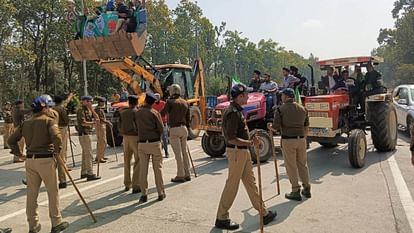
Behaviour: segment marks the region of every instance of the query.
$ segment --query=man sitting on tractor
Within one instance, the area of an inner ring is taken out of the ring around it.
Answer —
[[[287,88],[294,88],[297,83],[300,82],[300,79],[296,77],[291,74],[290,75],[290,70],[287,68],[282,68],[283,80],[282,87],[281,85],[280,91],[281,91]]]
[[[260,91],[264,92],[264,93],[266,97],[266,111],[268,114],[272,112],[271,111],[274,105],[274,101],[276,92],[278,90],[278,86],[276,82],[272,81],[269,74],[265,73],[264,76],[264,80],[259,89]]]
[[[253,92],[257,92],[258,91],[260,87],[262,82],[260,78],[261,72],[257,70],[254,70],[253,74],[253,78],[248,86],[253,88]]]

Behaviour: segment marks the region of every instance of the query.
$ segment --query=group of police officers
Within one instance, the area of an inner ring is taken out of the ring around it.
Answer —
[[[138,107],[138,97],[133,95],[128,96],[129,107],[121,112],[119,128],[123,136],[124,156],[124,181],[125,191],[132,189],[132,193],[141,193],[140,204],[148,201],[148,184],[147,180],[149,163],[151,158],[159,201],[166,199],[162,170],[163,158],[161,150],[161,141],[164,131],[162,116],[168,115],[170,142],[174,152],[177,166],[177,173],[171,182],[186,182],[191,180],[190,171],[190,161],[187,140],[190,123],[190,111],[187,102],[180,97],[181,91],[179,84],[173,84],[169,89],[170,96],[163,109],[159,112],[153,108],[155,102],[159,101],[159,96],[150,93],[146,93],[144,106]],[[39,232],[41,228],[37,208],[37,198],[41,182],[45,183],[49,201],[49,214],[52,224],[51,232],[61,232],[70,225],[62,219],[59,209],[59,195],[58,188],[66,188],[65,166],[69,119],[65,108],[72,95],[65,100],[56,97],[54,102],[48,95],[35,98],[31,106],[32,116],[14,125],[14,132],[10,135],[6,135],[5,148],[10,147],[17,161],[25,160],[27,191],[26,213],[29,224],[29,232]],[[258,210],[262,209],[264,225],[270,223],[276,216],[276,212],[268,210],[259,196],[253,170],[249,147],[259,145],[260,141],[256,136],[250,137],[246,122],[242,112],[242,106],[247,103],[249,88],[242,84],[237,84],[231,88],[232,102],[223,115],[223,132],[227,147],[226,152],[228,163],[228,177],[218,207],[215,224],[216,228],[235,230],[240,226],[229,219],[229,212],[238,191],[240,180],[243,182],[253,207]],[[307,198],[311,198],[306,150],[306,128],[309,124],[306,110],[301,105],[294,103],[294,90],[287,88],[282,91],[282,100],[284,104],[276,110],[273,124],[267,125],[270,130],[281,131],[283,152],[287,171],[292,187],[292,192],[286,194],[286,198],[298,201],[302,200],[301,194]],[[82,105],[77,114],[79,140],[82,150],[81,178],[85,178],[89,181],[100,179],[93,171],[93,161],[91,141],[92,130],[95,126],[98,140],[96,162],[106,162],[104,155],[106,126],[112,127],[111,123],[105,119],[103,109],[105,98],[98,98],[98,108],[92,109],[92,96],[81,96]],[[27,145],[26,157],[19,144],[23,139]],[[131,164],[132,156],[135,160],[131,177]],[[22,115],[26,113],[23,107],[18,107]],[[299,183],[299,178],[302,182],[303,188],[302,193]],[[10,118],[5,122],[10,125]],[[10,108],[6,105],[5,110]]]

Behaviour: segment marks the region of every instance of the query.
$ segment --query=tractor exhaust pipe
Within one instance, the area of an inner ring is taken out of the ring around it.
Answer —
[[[314,70],[312,65],[308,64],[309,69],[310,67],[311,73],[311,86],[309,90],[310,90],[310,96],[316,96],[315,80],[314,79]]]

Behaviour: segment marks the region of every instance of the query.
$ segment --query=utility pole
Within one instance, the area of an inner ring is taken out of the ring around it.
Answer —
[[[84,95],[88,95],[88,90],[87,73],[87,67],[86,60],[84,60],[82,61],[83,65],[83,71],[84,87]],[[85,16],[86,16],[85,13],[85,7],[84,0],[81,0],[81,3],[82,11],[84,15]]]
[[[196,20],[195,24],[196,36],[196,57],[198,60],[199,56],[199,48],[198,33],[198,23]],[[198,9],[198,3],[196,0],[195,3]]]

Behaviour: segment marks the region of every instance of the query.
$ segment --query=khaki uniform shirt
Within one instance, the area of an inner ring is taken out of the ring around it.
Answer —
[[[230,106],[224,111],[223,116],[223,132],[226,144],[230,144],[227,142],[232,139],[238,138],[248,140],[249,138],[249,130],[244,116],[242,112],[242,107],[234,102],[231,102]]]
[[[134,120],[136,125],[138,129],[138,136],[140,141],[143,140],[151,140],[160,139],[162,134],[163,134],[163,126],[160,113],[159,113],[155,110],[150,107],[152,106],[145,105],[144,106],[138,109],[135,114],[135,118]]]
[[[135,119],[135,115],[137,111],[137,108],[135,107],[133,108],[129,108],[125,109],[120,113],[119,124],[119,129],[122,135],[134,136],[138,136],[138,131],[137,126],[134,120]]]
[[[31,112],[31,110],[25,109],[20,109],[14,108],[12,112],[12,115],[14,127],[18,127],[19,126],[23,123],[25,119],[25,115]]]
[[[65,108],[63,105],[56,105],[58,106],[54,106],[53,109],[54,110],[58,113],[58,126],[61,127],[67,127],[69,125],[69,121],[70,121],[69,117]]]
[[[106,119],[105,114],[104,107],[101,107],[99,106],[95,108],[95,112],[96,112],[98,116],[100,121],[99,123],[101,127],[105,127],[106,125],[105,121]]]
[[[281,131],[282,136],[294,137],[299,136],[305,136],[305,127],[309,127],[309,120],[307,110],[301,105],[296,103],[292,101],[287,102],[280,106],[275,113],[273,124],[273,129]]]
[[[189,127],[190,125],[190,113],[188,104],[184,99],[180,98],[175,99],[171,98],[173,99],[168,99],[165,106],[161,111],[161,115],[163,116],[167,114],[168,114],[168,123],[170,127],[178,127],[183,125]]]
[[[17,156],[21,156],[20,153],[18,142],[23,136],[27,146],[27,154],[44,154],[51,153],[57,154],[60,152],[62,145],[62,140],[59,128],[55,120],[42,113],[35,113],[31,118],[23,122],[23,124],[12,134],[8,140],[9,144],[12,149],[12,153]]]
[[[12,111],[10,110],[4,110],[3,112],[3,116],[5,123],[9,124],[12,123],[13,123]]]
[[[93,126],[91,125],[83,125],[81,124],[85,121],[90,122],[94,121],[94,117],[92,112],[87,108],[82,106],[81,109],[78,110],[77,115],[77,119],[78,125],[77,127],[79,134],[91,134],[92,132]]]

